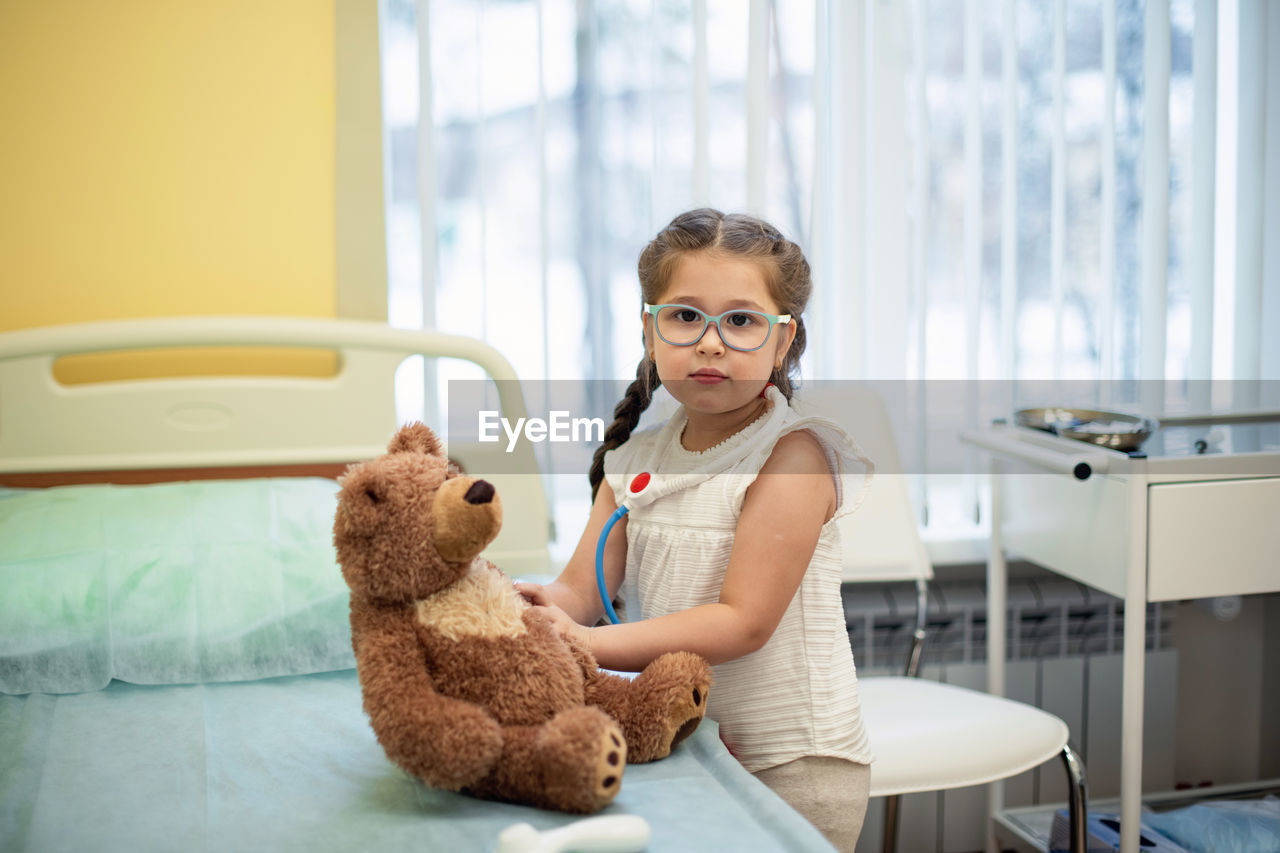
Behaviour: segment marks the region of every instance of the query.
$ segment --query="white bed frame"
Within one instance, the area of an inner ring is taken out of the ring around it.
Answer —
[[[139,319],[55,326],[0,333],[0,485],[43,486],[90,482],[145,482],[222,477],[301,475],[338,476],[347,464],[380,455],[396,428],[394,371],[409,356],[462,359],[480,366],[495,383],[503,416],[514,419],[527,414],[514,369],[497,350],[475,339],[432,332],[404,330],[366,321],[248,316]],[[205,376],[63,384],[54,375],[54,363],[64,356],[190,347],[316,348],[337,353],[337,370],[333,376]],[[549,572],[547,503],[535,457],[529,452],[519,459],[504,458],[501,470],[521,472],[489,476],[508,507],[502,532],[485,554],[509,573]],[[482,473],[495,469],[483,463],[489,448],[450,445],[449,454],[469,470]]]

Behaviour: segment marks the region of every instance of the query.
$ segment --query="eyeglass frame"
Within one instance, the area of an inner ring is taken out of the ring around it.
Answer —
[[[774,326],[780,324],[789,324],[793,318],[790,314],[774,315],[751,309],[736,308],[727,310],[718,315],[711,315],[699,308],[682,303],[672,303],[654,304],[644,303],[644,314],[654,317],[654,330],[661,340],[671,346],[683,347],[696,345],[704,337],[709,326],[714,325],[721,341],[727,347],[739,352],[754,352],[760,350],[768,343]],[[764,340],[758,346],[751,348],[743,348],[729,343],[724,336],[720,322],[727,315],[745,313],[765,318],[769,323]],[[703,326],[699,333],[688,343],[676,343],[667,339],[658,328],[657,319],[658,312],[662,309],[673,307],[693,310],[703,318]]]

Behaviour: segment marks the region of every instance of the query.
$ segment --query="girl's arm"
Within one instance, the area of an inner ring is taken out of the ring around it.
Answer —
[[[563,610],[577,623],[589,625],[599,620],[605,613],[598,593],[595,563],[598,538],[609,518],[617,510],[613,490],[605,483],[601,483],[585,529],[568,564],[554,582],[543,586],[526,583],[516,583],[516,589],[536,604],[553,604]],[[624,515],[611,529],[605,549],[604,559],[606,586],[611,597],[616,594],[624,576],[626,556],[626,519]]]
[[[586,643],[602,667],[620,670],[639,670],[664,652],[683,650],[698,653],[713,664],[735,659],[761,648],[773,633],[796,592],[813,555],[823,524],[833,516],[836,506],[834,483],[821,447],[811,433],[800,431],[783,436],[746,494],[719,601],[658,618],[631,623],[588,628],[562,620],[558,626]]]

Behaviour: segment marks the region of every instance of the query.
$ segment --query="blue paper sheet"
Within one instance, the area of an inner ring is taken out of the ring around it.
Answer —
[[[101,691],[70,695],[0,696],[0,851],[341,850],[492,851],[501,829],[521,821],[546,830],[576,818],[521,806],[487,802],[426,788],[387,761],[368,726],[354,670],[235,683],[141,686],[115,681]],[[652,826],[651,851],[831,851],[814,828],[739,766],[720,743],[715,723],[708,720],[666,760],[627,768],[619,797],[604,813],[641,814]]]
[[[0,489],[0,642],[0,693],[69,693],[100,689],[114,679],[140,684],[177,684],[210,681],[237,681],[347,669],[354,666],[348,620],[348,591],[337,564],[331,537],[338,484],[317,477],[167,483],[143,486],[73,486],[29,491]]]

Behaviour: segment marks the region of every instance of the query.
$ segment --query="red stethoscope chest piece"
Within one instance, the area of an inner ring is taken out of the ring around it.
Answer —
[[[629,486],[629,492],[634,495],[638,494],[644,490],[649,484],[651,477],[648,472],[642,472],[634,477]]]

